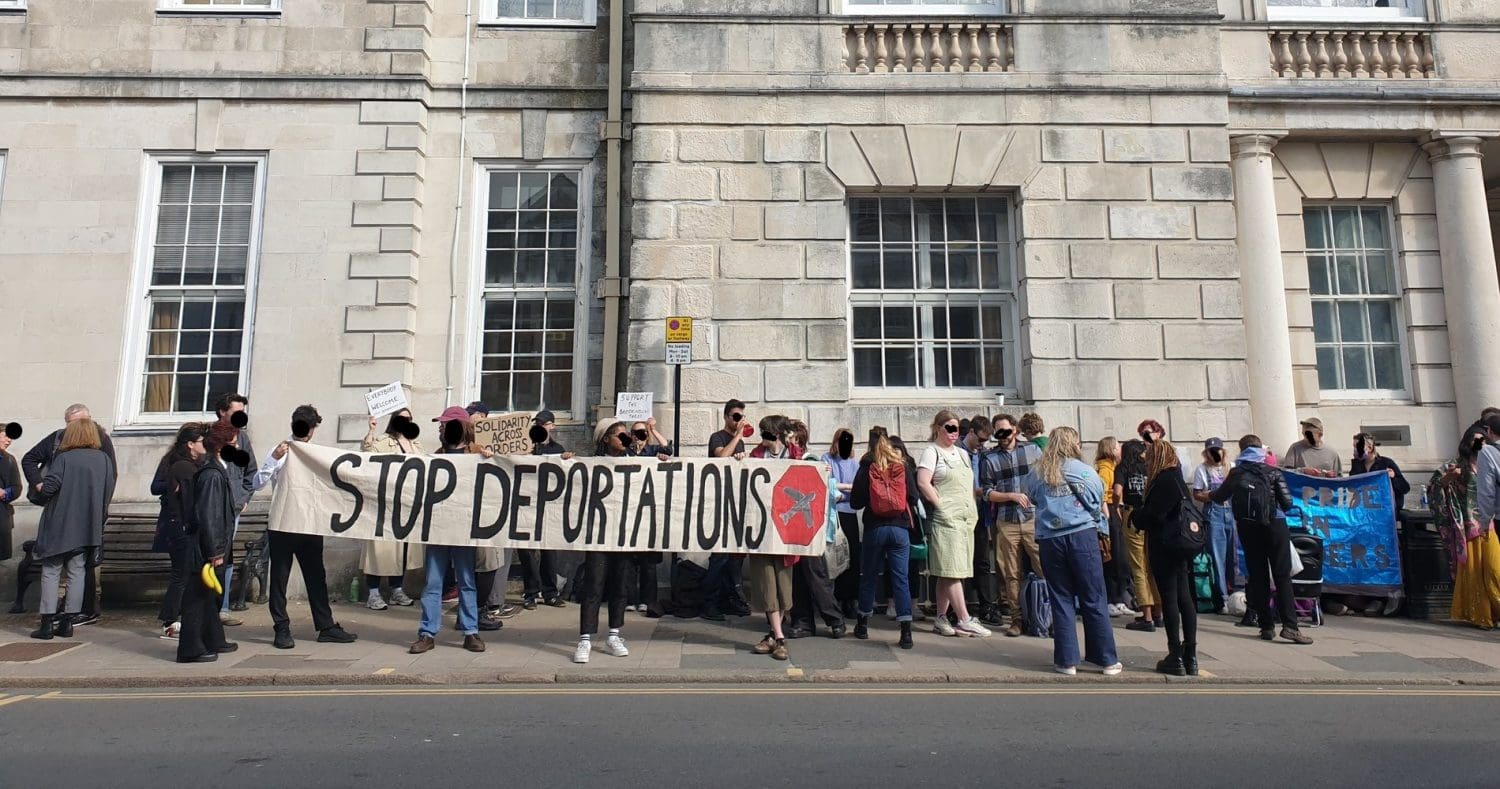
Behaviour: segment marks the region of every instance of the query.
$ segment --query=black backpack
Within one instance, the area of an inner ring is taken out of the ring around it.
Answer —
[[[1236,521],[1261,526],[1268,526],[1274,521],[1276,513],[1276,505],[1274,493],[1274,480],[1270,474],[1275,471],[1260,463],[1244,463],[1237,468],[1239,478],[1231,496],[1231,510]]]
[[[1181,502],[1175,522],[1162,523],[1161,543],[1164,548],[1181,558],[1191,558],[1204,551],[1208,543],[1208,524],[1201,511],[1196,505],[1176,469],[1169,469],[1163,472],[1173,474],[1181,488]]]

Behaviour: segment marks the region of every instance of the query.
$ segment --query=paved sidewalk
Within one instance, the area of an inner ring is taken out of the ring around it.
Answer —
[[[1151,671],[1165,648],[1165,635],[1126,631],[1124,618],[1114,620],[1124,675],[1112,678],[1086,673],[1070,678],[1052,674],[1050,638],[943,638],[931,632],[929,623],[917,623],[915,650],[898,650],[896,624],[879,616],[867,641],[818,637],[788,641],[792,659],[784,664],[749,651],[764,631],[760,618],[731,618],[726,624],[628,614],[623,632],[632,654],[615,659],[597,646],[589,665],[573,665],[578,606],[521,612],[497,632],[484,634],[489,651],[475,655],[459,648],[461,637],[450,629],[440,635],[438,649],[419,657],[406,653],[419,617],[415,607],[376,613],[348,603],[335,605],[335,616],[361,639],[353,645],[317,644],[305,606],[293,605],[295,650],[274,650],[265,606],[239,614],[247,624],[227,630],[241,648],[212,664],[180,665],[172,661],[177,643],[160,639],[151,611],[109,612],[100,624],[77,628],[75,639],[44,642],[28,638],[35,616],[0,616],[0,687],[109,687],[214,685],[317,685],[631,682],[635,683],[820,681],[825,682],[1205,682],[1341,684],[1500,684],[1500,635],[1454,624],[1395,619],[1333,618],[1326,627],[1306,629],[1317,641],[1306,647],[1260,641],[1256,630],[1237,628],[1229,616],[1200,616],[1200,679],[1170,680]]]

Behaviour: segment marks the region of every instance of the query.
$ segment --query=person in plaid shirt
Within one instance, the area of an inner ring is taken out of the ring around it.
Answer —
[[[996,448],[985,454],[980,463],[980,484],[982,500],[992,507],[997,561],[1013,616],[1005,633],[1009,637],[1021,636],[1025,624],[1020,596],[1021,576],[1020,554],[1023,547],[1030,558],[1031,570],[1041,577],[1042,567],[1035,535],[1034,510],[1030,501],[1022,491],[1034,466],[1041,456],[1042,450],[1031,442],[1020,443],[1015,418],[1007,413],[994,417],[994,434],[997,444]]]

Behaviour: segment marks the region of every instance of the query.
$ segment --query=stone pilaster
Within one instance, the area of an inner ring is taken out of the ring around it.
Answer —
[[[1500,404],[1500,377],[1488,368],[1500,355],[1500,280],[1497,276],[1495,250],[1493,246],[1479,148],[1483,139],[1476,135],[1435,132],[1423,144],[1432,165],[1438,225],[1445,310],[1459,424],[1465,424],[1487,406]]]
[[[1273,443],[1298,434],[1285,282],[1273,182],[1272,151],[1282,134],[1255,133],[1231,137],[1231,162],[1235,191],[1234,205],[1238,231],[1237,251],[1247,353],[1250,406],[1254,428],[1262,437]]]

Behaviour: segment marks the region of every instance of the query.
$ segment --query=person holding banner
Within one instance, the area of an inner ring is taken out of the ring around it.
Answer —
[[[1467,622],[1481,629],[1493,630],[1500,621],[1500,540],[1497,536],[1493,520],[1483,520],[1480,516],[1477,466],[1486,445],[1486,431],[1482,426],[1480,432],[1461,435],[1457,460],[1435,471],[1428,487],[1429,506],[1448,549],[1451,573],[1454,580],[1454,591],[1450,614],[1452,619]]]
[[[1210,495],[1211,501],[1220,505],[1230,501],[1249,576],[1248,601],[1249,611],[1257,612],[1261,638],[1269,642],[1276,638],[1275,624],[1278,615],[1282,623],[1281,637],[1296,644],[1312,644],[1312,639],[1302,634],[1298,622],[1292,582],[1290,533],[1284,514],[1293,508],[1292,497],[1282,472],[1268,461],[1267,454],[1259,437],[1250,433],[1239,440],[1241,452],[1234,468],[1221,486]],[[1273,583],[1277,591],[1274,612],[1269,593]]]
[[[601,602],[607,602],[609,613],[609,629],[605,643],[610,654],[616,657],[627,657],[629,651],[621,635],[627,603],[625,576],[633,555],[628,553],[597,551],[588,551],[584,553],[579,626],[580,639],[573,657],[574,663],[585,664],[589,662],[594,635],[597,631]],[[629,456],[628,448],[631,437],[624,422],[614,422],[602,432],[596,446],[596,456],[620,458]]]
[[[666,461],[672,457],[674,448],[669,440],[664,437],[657,429],[655,417],[646,420],[633,422],[628,436],[631,456],[647,457],[656,456],[659,460]]]
[[[271,529],[267,533],[270,568],[269,608],[273,623],[273,648],[290,650],[296,646],[290,631],[290,621],[287,609],[287,591],[293,559],[300,566],[309,606],[320,643],[353,643],[357,636],[344,630],[333,617],[323,556],[324,540],[322,536],[287,533]],[[322,417],[313,405],[302,405],[293,410],[290,437],[276,446],[252,477],[253,488],[257,491],[269,485],[274,488],[285,465],[291,442],[309,443],[322,422]]]
[[[725,611],[738,616],[750,615],[750,606],[742,599],[741,590],[744,555],[717,553],[710,557],[703,582],[704,597],[702,618],[711,621],[725,621]],[[754,428],[745,422],[745,403],[737,399],[729,399],[723,408],[723,427],[711,435],[708,444],[708,457],[743,459],[748,455],[744,439],[754,436]]]
[[[637,571],[636,611],[649,617],[657,618],[662,614],[658,606],[659,588],[657,569],[662,560],[662,552],[649,551],[630,554],[632,563]],[[630,445],[629,455],[639,457],[656,457],[660,462],[672,459],[674,446],[656,429],[656,419],[652,417],[644,422],[638,421],[632,424],[628,437]]]
[[[551,552],[537,549],[516,549],[516,558],[522,562],[523,578],[523,609],[535,610],[539,596],[546,606],[562,608],[566,605],[557,588],[557,576]],[[555,415],[549,410],[542,410],[534,417],[529,436],[533,445],[531,454],[537,456],[558,456],[566,460],[574,456],[564,446],[555,440]]]
[[[386,579],[389,589],[389,604],[407,607],[415,605],[415,601],[404,592],[404,575],[410,570],[422,567],[424,563],[423,548],[402,542],[373,540],[365,542],[362,549],[360,567],[365,576],[368,597],[367,606],[370,610],[385,611],[389,606],[381,594],[381,580]],[[361,443],[361,451],[378,454],[424,454],[419,438],[421,428],[412,419],[411,410],[403,408],[390,416],[385,431],[377,435],[377,420],[373,416],[369,422],[369,432]]]
[[[459,593],[456,628],[464,634],[463,649],[476,653],[484,652],[486,647],[478,633],[480,629],[476,569],[479,549],[473,546],[429,544],[425,552],[425,582],[421,600],[421,619],[418,636],[409,649],[410,654],[423,654],[435,648],[435,636],[441,627],[442,607],[447,576],[451,569]],[[448,407],[439,418],[441,447],[436,454],[468,454],[474,442],[466,411],[459,407]],[[498,630],[501,624],[493,620],[487,630]]]
[[[782,623],[790,617],[793,604],[793,571],[800,557],[763,554],[752,554],[746,563],[746,572],[750,577],[753,608],[765,615],[769,632],[752,650],[757,654],[769,654],[776,660],[789,660]],[[792,431],[788,420],[784,416],[772,415],[763,418],[759,424],[762,440],[760,445],[750,453],[750,457],[758,459],[799,459],[803,456],[801,448],[786,441]]]

